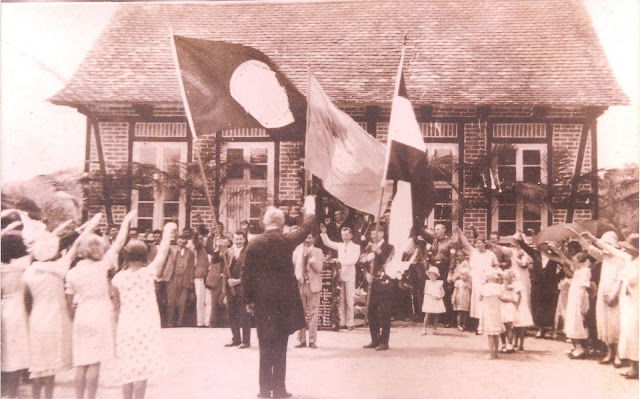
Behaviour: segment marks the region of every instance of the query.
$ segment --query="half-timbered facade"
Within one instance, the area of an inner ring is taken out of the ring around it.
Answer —
[[[305,132],[286,138],[273,137],[260,128],[204,133],[196,143],[191,136],[182,103],[170,45],[170,34],[240,43],[257,49],[268,55],[304,94],[309,66],[331,99],[381,142],[386,140],[392,94],[403,33],[407,34],[405,74],[408,94],[416,110],[430,156],[452,156],[451,173],[444,173],[436,184],[438,199],[428,223],[457,221],[468,232],[473,225],[481,235],[495,230],[505,237],[519,228],[539,228],[554,222],[597,217],[597,202],[584,192],[597,193],[597,179],[579,177],[597,169],[597,118],[611,105],[625,104],[627,100],[615,81],[583,5],[578,0],[491,0],[349,0],[341,1],[257,2],[122,4],[69,83],[51,99],[52,103],[74,107],[87,117],[86,170],[103,177],[93,182],[88,194],[90,213],[106,209],[116,224],[130,207],[139,209],[138,226],[158,229],[166,220],[177,219],[182,227],[192,224],[194,214],[200,214],[207,223],[213,219],[205,194],[187,185],[173,188],[155,184],[110,184],[109,174],[125,165],[150,164],[166,171],[178,164],[193,162],[198,151],[208,168],[210,189],[214,195],[221,220],[231,231],[240,220],[257,220],[265,203],[269,201],[294,214],[302,197],[301,171]],[[536,209],[527,206],[528,197],[506,187],[519,182],[543,187],[550,199]],[[487,173],[474,173],[468,166],[485,164]],[[511,150],[495,156],[501,145]],[[456,208],[464,198],[465,207]]]

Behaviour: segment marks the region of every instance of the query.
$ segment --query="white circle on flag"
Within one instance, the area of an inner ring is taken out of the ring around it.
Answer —
[[[234,71],[230,79],[230,94],[239,104],[265,128],[279,128],[294,123],[294,118],[291,112],[287,95],[285,88],[281,86],[274,71],[266,64],[257,60],[248,60],[239,65]]]

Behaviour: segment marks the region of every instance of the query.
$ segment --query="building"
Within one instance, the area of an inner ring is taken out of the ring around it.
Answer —
[[[295,214],[302,195],[300,175],[304,133],[284,139],[274,138],[261,129],[209,132],[194,145],[183,108],[170,43],[170,34],[240,43],[258,49],[270,57],[302,93],[306,93],[307,67],[311,68],[330,98],[379,140],[385,140],[403,33],[407,33],[405,76],[408,93],[418,116],[431,155],[451,155],[456,166],[438,182],[438,203],[429,223],[454,217],[468,233],[473,226],[481,235],[497,229],[504,236],[512,234],[516,228],[537,228],[556,222],[596,217],[598,210],[592,194],[597,192],[597,178],[581,176],[597,170],[596,120],[610,106],[628,103],[613,76],[583,4],[578,0],[428,0],[338,0],[334,1],[163,3],[121,5],[66,87],[50,99],[55,104],[73,107],[87,117],[86,170],[103,177],[92,183],[88,196],[90,214],[108,208],[116,224],[130,207],[139,208],[139,226],[159,228],[165,221],[177,218],[181,226],[191,225],[197,213],[208,223],[212,220],[211,208],[202,192],[187,184],[169,189],[148,182],[136,183],[132,164],[145,163],[166,170],[173,161],[191,162],[198,151],[209,168],[211,191],[217,194],[220,219],[231,230],[240,219],[257,220],[266,201]],[[110,174],[124,167],[130,178],[126,184],[115,184]],[[525,185],[546,196],[533,209]]]

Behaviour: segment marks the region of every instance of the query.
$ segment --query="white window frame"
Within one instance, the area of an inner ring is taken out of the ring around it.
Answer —
[[[274,193],[275,143],[266,141],[259,142],[225,142],[222,150],[226,157],[227,149],[243,149],[245,162],[249,162],[250,150],[256,148],[267,148],[267,175],[266,184],[268,198],[272,200]],[[250,209],[246,210],[240,220],[229,219],[227,213],[228,198],[227,195],[229,190],[238,189],[249,189],[252,187],[262,187],[259,180],[254,183],[243,178],[242,180],[238,179],[227,179],[222,191],[220,211],[222,222],[225,226],[225,231],[232,232],[238,229],[241,220],[249,220],[249,215]],[[246,206],[250,206],[250,202],[246,202]]]
[[[546,158],[547,160],[547,145],[540,143],[511,143],[516,149],[516,181],[523,182],[523,173],[524,169],[523,160],[523,151],[530,150],[536,150],[540,151],[540,182],[545,185],[548,184],[547,174],[548,172]],[[516,229],[523,229],[524,217],[523,218],[524,206],[521,199],[516,199]],[[491,205],[493,210],[492,215],[492,231],[498,231],[498,201],[494,198]],[[544,204],[540,209],[540,222],[541,229],[547,227],[548,223],[548,207]],[[507,243],[510,236],[500,236],[500,242]],[[495,172],[498,168],[497,160],[493,160],[492,169]]]
[[[156,148],[156,160],[155,167],[161,170],[164,166],[164,150],[167,148],[178,148],[180,151],[180,162],[187,163],[188,143],[175,141],[169,142],[133,141],[132,158],[133,162],[140,162],[139,154],[140,149],[144,147],[151,147]],[[164,224],[164,206],[163,193],[158,187],[154,187],[154,207],[152,225],[152,229],[162,229]],[[178,226],[181,230],[186,224],[186,190],[181,188],[180,192],[178,212]],[[135,187],[132,191],[131,200],[132,209],[137,209],[139,200],[139,192]],[[137,227],[139,221],[135,219],[132,224]]]
[[[453,165],[457,162],[459,155],[459,147],[458,143],[434,143],[428,142],[426,145],[428,157],[431,157],[434,151],[442,150],[451,151]],[[454,167],[452,171],[452,185],[449,184],[443,181],[434,181],[434,185],[436,189],[451,189],[452,193],[451,203],[453,212],[454,203],[458,200],[458,192],[451,185],[458,187],[458,174]],[[430,228],[434,229],[435,205],[434,208],[427,217],[427,224]],[[457,226],[457,220],[451,220],[452,226]]]

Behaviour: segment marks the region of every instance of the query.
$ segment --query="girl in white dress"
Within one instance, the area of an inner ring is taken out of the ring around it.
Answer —
[[[453,228],[456,231],[465,250],[469,255],[469,264],[471,272],[471,277],[472,289],[471,293],[470,318],[479,319],[481,313],[480,294],[481,289],[486,280],[485,279],[486,274],[490,272],[495,268],[498,268],[499,264],[494,252],[488,250],[486,242],[483,238],[477,238],[474,242],[474,246],[472,246],[457,226]],[[480,333],[478,330],[476,334]]]
[[[504,326],[505,332],[501,333],[500,337],[502,344],[501,352],[505,353],[509,353],[513,352],[513,343],[514,339],[513,326],[515,319],[516,313],[517,295],[514,289],[514,272],[510,269],[506,269],[501,273],[503,284],[503,292],[500,298],[501,302],[500,307],[501,319]]]
[[[488,336],[488,341],[490,353],[489,359],[498,359],[499,336],[504,330],[501,314],[501,304],[503,300],[503,294],[504,290],[501,284],[501,278],[498,270],[487,272],[486,281],[480,289],[479,299],[482,304],[479,321],[479,331]]]
[[[170,245],[177,228],[176,223],[167,223],[164,228],[162,239],[155,258],[147,265],[148,249],[141,240],[132,240],[124,247],[127,261],[127,268],[117,273],[113,278],[112,283],[117,292],[116,297],[116,306],[118,317],[116,336],[116,357],[119,381],[123,386],[123,399],[144,399],[148,379],[164,373],[167,365],[161,335],[160,317],[155,293],[154,278],[166,260]]]
[[[446,311],[443,300],[445,293],[443,286],[443,281],[438,279],[440,275],[437,267],[432,266],[428,269],[427,274],[428,280],[425,282],[424,295],[422,310],[425,314],[423,325],[422,335],[426,335],[428,322],[431,321],[434,334],[437,332],[439,314],[445,313]]]
[[[23,273],[32,260],[27,254],[20,232],[13,230],[2,234],[1,245],[2,250],[0,253],[2,258],[1,281],[2,300],[1,307],[2,314],[1,327],[1,335],[2,341],[1,354],[2,387],[3,397],[18,398],[19,381],[22,370],[29,368],[29,351],[27,313],[24,298],[25,289],[23,279]]]
[[[588,330],[585,324],[585,318],[589,308],[589,295],[588,291],[590,286],[591,272],[591,263],[587,257],[587,253],[583,251],[578,253],[573,257],[572,262],[573,275],[571,279],[567,303],[565,323],[565,330],[566,336],[572,340],[574,348],[569,354],[569,357],[573,359],[581,359],[586,357],[585,341],[588,337]]]
[[[98,385],[101,363],[115,357],[114,326],[113,306],[109,293],[108,271],[117,268],[118,262],[118,256],[127,238],[129,222],[137,215],[135,211],[126,215],[116,238],[108,249],[103,238],[94,234],[89,234],[79,240],[78,249],[78,256],[82,259],[66,274],[66,284],[67,304],[73,317],[72,336],[72,360],[76,370],[75,389],[77,398],[84,398],[85,388],[89,399],[95,399]]]
[[[46,398],[52,398],[53,394],[55,374],[70,369],[72,364],[71,343],[71,321],[66,304],[64,289],[64,278],[77,253],[77,245],[92,229],[96,227],[102,215],[98,215],[82,227],[83,231],[64,256],[60,256],[59,249],[59,240],[55,233],[44,232],[36,237],[29,250],[36,259],[24,273],[24,281],[33,301],[32,307],[29,318],[30,374],[32,381],[33,398],[39,399],[43,388]]]

